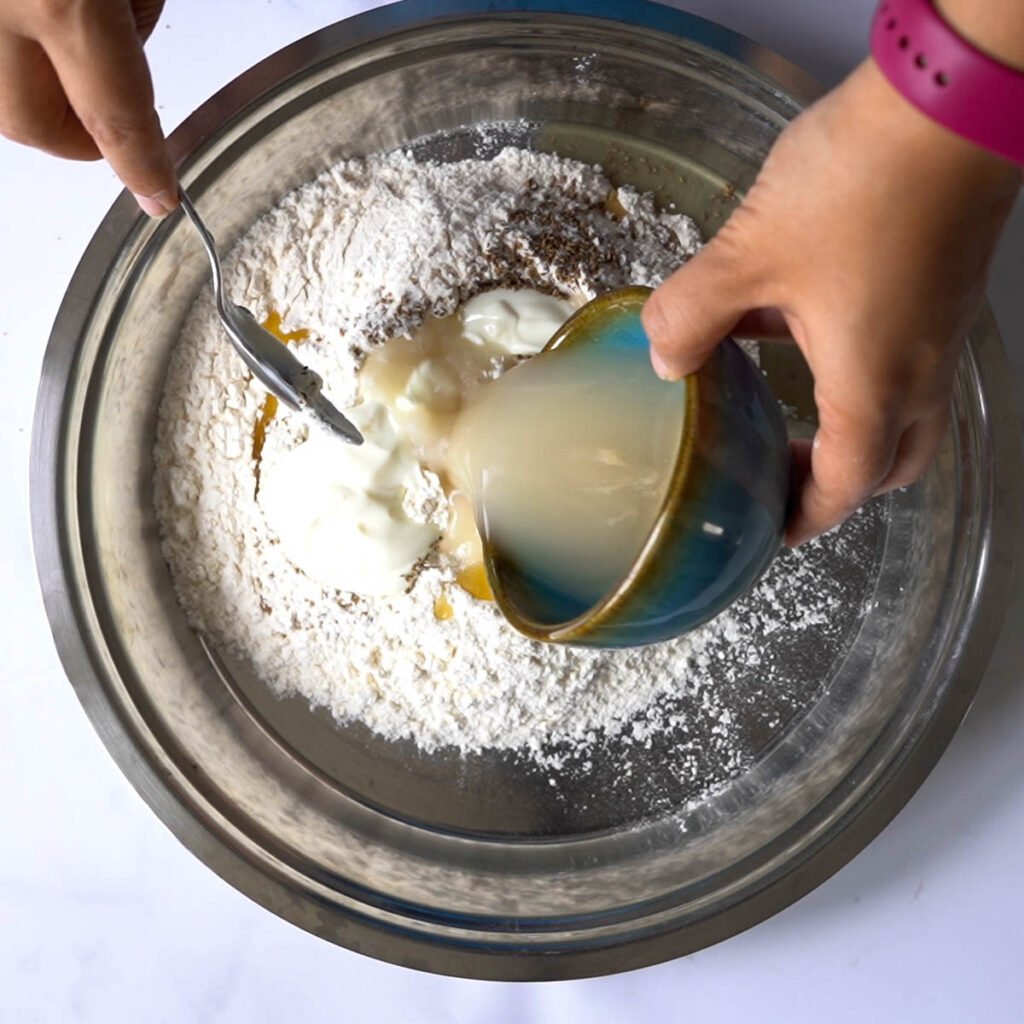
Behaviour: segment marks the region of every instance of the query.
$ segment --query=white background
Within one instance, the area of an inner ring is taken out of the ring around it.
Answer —
[[[0,378],[5,383],[0,405],[0,647],[5,661],[0,701],[0,1021],[207,1022],[237,1021],[520,1022],[688,1019],[785,1021],[1014,1021],[1022,1019],[1021,921],[1024,916],[1024,695],[1018,681],[1024,658],[1024,602],[1019,595],[974,709],[941,763],[904,812],[862,855],[809,897],[754,930],[683,960],[624,976],[585,982],[519,985],[468,982],[427,976],[365,959],[307,935],[253,904],[205,868],[170,835],[115,768],[80,708],[56,658],[37,591],[31,554],[27,484],[30,425],[38,372],[49,327],[75,264],[119,187],[104,166],[71,165],[0,143]],[[312,30],[374,4],[320,0],[173,0],[149,47],[164,125],[171,129],[215,90],[259,59]],[[869,0],[684,0],[678,4],[732,26],[833,82],[865,51]],[[1016,368],[1024,367],[1024,218],[1020,204],[995,271],[992,297]]]

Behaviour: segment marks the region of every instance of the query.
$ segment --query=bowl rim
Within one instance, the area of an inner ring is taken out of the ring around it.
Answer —
[[[1021,450],[1006,360],[991,313],[985,307],[964,358],[982,387],[981,423],[994,456],[992,476],[979,500],[990,528],[980,544],[976,568],[963,599],[968,608],[955,644],[959,654],[943,703],[908,735],[903,747],[831,829],[757,888],[710,917],[631,938],[631,942],[575,948],[495,949],[452,942],[327,904],[314,893],[267,872],[215,814],[204,814],[204,795],[167,760],[157,760],[159,742],[134,715],[89,631],[89,608],[70,566],[77,466],[69,454],[68,438],[74,415],[67,396],[78,358],[77,343],[91,321],[117,255],[146,224],[130,196],[122,192],[89,243],[60,305],[44,356],[34,416],[30,462],[32,537],[40,589],[59,656],[78,698],[115,762],[172,833],[223,879],[274,913],[327,939],[383,960],[444,974],[501,980],[548,980],[602,975],[661,962],[705,947],[743,931],[787,907],[831,876],[882,831],[932,770],[970,706],[1004,619],[1018,548],[1017,525],[1022,493]],[[213,95],[170,135],[171,153],[180,161],[285,78],[301,75],[356,48],[446,20],[496,19],[529,24],[542,14],[595,22],[615,21],[664,34],[674,42],[693,39],[750,68],[770,65],[774,83],[797,98],[810,99],[820,92],[807,75],[769,51],[701,18],[642,0],[463,0],[404,0],[324,27],[270,55]]]

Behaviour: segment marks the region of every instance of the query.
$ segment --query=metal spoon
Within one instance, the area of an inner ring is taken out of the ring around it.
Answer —
[[[270,392],[291,409],[308,411],[321,423],[350,443],[358,445],[364,443],[362,434],[321,392],[323,378],[303,364],[276,338],[258,323],[249,310],[231,302],[224,293],[223,275],[214,240],[183,188],[179,188],[179,197],[182,209],[195,228],[209,257],[212,271],[214,292],[218,313],[233,346],[253,374]]]

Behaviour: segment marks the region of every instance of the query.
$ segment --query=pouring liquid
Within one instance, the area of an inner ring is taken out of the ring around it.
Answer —
[[[485,542],[543,586],[578,602],[581,612],[608,594],[627,574],[646,542],[666,492],[679,448],[686,402],[684,384],[662,382],[650,367],[645,354],[584,345],[560,347],[529,360],[481,388],[460,415],[451,436],[448,460],[451,472],[474,503],[478,528]]]

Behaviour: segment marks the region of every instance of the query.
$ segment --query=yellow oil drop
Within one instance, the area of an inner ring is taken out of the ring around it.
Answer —
[[[464,590],[476,599],[486,601],[494,601],[494,595],[489,583],[484,563],[478,562],[469,565],[459,571],[456,577],[456,583]]]
[[[454,609],[447,597],[443,592],[435,599],[434,606],[434,616],[439,621],[447,621],[453,618],[454,613]]]
[[[253,430],[252,456],[255,462],[260,463],[266,437],[266,432],[278,409],[278,399],[273,394],[267,394],[261,407],[260,413]]]
[[[261,407],[259,415],[254,425],[252,436],[252,457],[256,465],[256,487],[257,493],[259,488],[259,470],[268,427],[276,415],[279,407],[279,402],[276,396],[267,394]],[[263,327],[284,344],[305,340],[310,334],[310,330],[302,329],[289,332],[284,332],[282,317],[277,311],[271,311],[262,323]]]
[[[261,325],[268,331],[285,344],[306,340],[311,332],[307,329],[300,329],[289,332],[283,331],[283,318],[277,311],[271,311]]]

